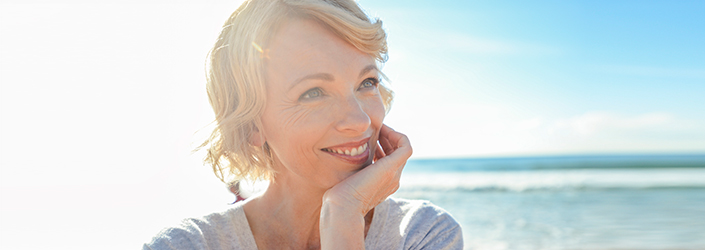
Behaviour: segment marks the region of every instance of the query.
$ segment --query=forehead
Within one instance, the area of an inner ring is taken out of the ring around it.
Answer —
[[[316,21],[305,19],[294,19],[282,25],[279,30],[272,38],[267,49],[266,64],[268,76],[276,78],[296,78],[310,74],[321,73],[326,73],[343,77],[349,74],[357,75],[364,68],[375,62],[373,57],[359,50],[336,35],[330,30]]]

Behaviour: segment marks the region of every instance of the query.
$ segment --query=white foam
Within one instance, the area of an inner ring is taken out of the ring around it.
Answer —
[[[705,188],[705,169],[642,169],[638,170],[624,169],[615,170],[595,169],[581,169],[577,170],[512,171],[488,172],[414,172],[402,174],[400,190],[435,190],[442,191],[455,190],[468,191],[491,190],[525,191],[530,190],[555,190],[578,189],[624,189],[692,187]]]

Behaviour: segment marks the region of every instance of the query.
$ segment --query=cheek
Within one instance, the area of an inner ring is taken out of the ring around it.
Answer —
[[[386,113],[383,102],[380,96],[378,96],[369,98],[365,103],[365,111],[369,117],[371,121],[372,125],[375,129],[379,129],[385,117]]]
[[[371,123],[371,127],[374,131],[373,138],[372,138],[376,145],[379,135],[386,113],[382,100],[378,97],[379,98],[375,98],[366,104],[365,111],[370,119]],[[372,147],[371,150],[370,161],[372,161],[375,154],[376,147]]]
[[[299,156],[309,154],[315,145],[317,138],[320,138],[321,131],[325,131],[323,122],[325,115],[325,110],[293,108],[280,110],[273,115],[268,115],[266,120],[262,120],[266,133],[266,139],[272,149],[277,153],[284,153]],[[289,158],[288,156],[278,155],[281,157]]]

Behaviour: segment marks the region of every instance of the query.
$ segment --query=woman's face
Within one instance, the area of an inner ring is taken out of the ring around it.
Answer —
[[[385,112],[384,106],[377,86],[379,82],[379,73],[373,58],[340,39],[325,27],[312,20],[292,20],[284,25],[272,39],[269,46],[263,53],[266,59],[266,80],[267,98],[262,120],[261,134],[273,152],[277,180],[284,178],[292,178],[324,188],[329,188],[371,163]]]

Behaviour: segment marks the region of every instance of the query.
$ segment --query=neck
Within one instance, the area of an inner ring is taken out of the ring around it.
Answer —
[[[262,195],[252,200],[245,205],[245,212],[257,244],[260,249],[273,248],[283,245],[294,248],[320,248],[320,242],[319,223],[322,197],[327,189],[314,186],[295,176],[282,174],[276,176]]]

